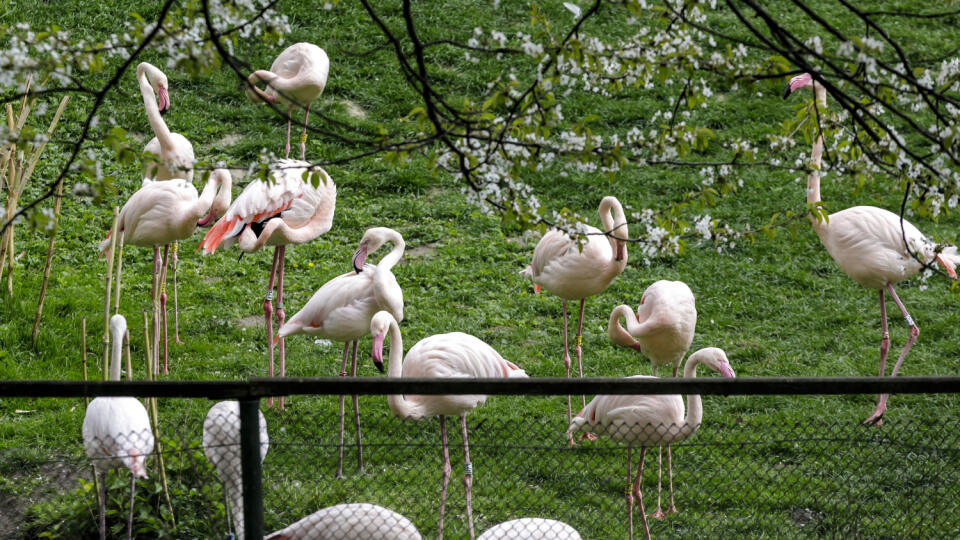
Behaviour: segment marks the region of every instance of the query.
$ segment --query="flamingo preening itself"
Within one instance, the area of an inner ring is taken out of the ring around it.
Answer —
[[[373,339],[372,355],[375,363],[382,363],[384,341],[388,334],[390,338],[388,377],[485,378],[527,378],[526,373],[516,365],[502,358],[498,352],[489,345],[474,336],[459,332],[433,335],[418,341],[404,356],[401,332],[395,318],[385,310],[374,315],[369,326]],[[466,414],[485,402],[487,395],[387,395],[388,406],[395,415],[403,419],[418,420],[439,416],[443,459],[438,527],[438,538],[442,540],[446,493],[451,470],[447,441],[446,415],[459,416],[463,443],[465,471],[464,478],[466,508],[470,540],[474,539],[471,491],[473,470],[469,455],[466,420]]]
[[[191,237],[202,217],[224,211],[225,206],[229,204],[232,181],[229,171],[216,168],[209,176],[202,193],[198,193],[190,180],[176,179],[158,182],[148,181],[127,200],[118,215],[117,230],[123,245],[130,245],[154,248],[153,279],[160,287],[159,303],[162,314],[163,352],[163,374],[168,372],[166,305],[167,296],[165,291],[166,271],[170,244]],[[110,234],[99,245],[99,253],[104,256],[110,247]],[[155,333],[154,349],[157,350],[159,343],[159,333]],[[160,246],[165,246],[161,265]],[[159,354],[153,357],[159,359]]]
[[[628,305],[617,306],[611,314],[608,326],[608,334],[612,342],[618,345],[633,348],[648,357],[653,365],[653,375],[657,375],[658,365],[672,366],[672,375],[676,377],[679,365],[691,345],[694,336],[697,314],[694,295],[685,282],[660,280],[652,284],[644,291],[635,316]],[[673,494],[671,448],[667,445],[668,482],[669,498],[667,513],[676,513]],[[662,446],[658,450],[658,473],[657,510],[651,515],[656,518],[664,517],[661,504]],[[626,331],[620,324],[621,318],[627,322]]]
[[[287,105],[287,117],[288,121],[285,151],[285,157],[289,157],[291,128],[293,110],[294,106],[305,109],[303,128],[300,140],[301,159],[305,159],[306,130],[311,103],[321,95],[326,85],[329,69],[329,59],[323,49],[310,43],[301,42],[286,48],[274,61],[269,71],[265,70],[257,70],[248,77],[249,84],[246,89],[246,93],[250,99],[256,102],[266,102]],[[268,86],[265,91],[256,86],[262,81]]]
[[[583,377],[582,360],[582,330],[585,302],[586,298],[603,292],[624,269],[627,263],[626,241],[628,234],[626,219],[621,204],[615,197],[607,196],[602,199],[598,209],[603,227],[603,231],[591,226],[586,227],[587,238],[582,246],[566,233],[558,230],[547,231],[535,247],[531,264],[520,272],[534,283],[534,292],[539,292],[541,287],[561,298],[563,307],[563,359],[566,377],[570,376],[570,359],[567,336],[567,300],[580,300],[580,306],[574,348],[577,357],[579,377]],[[570,396],[568,396],[568,423],[572,417],[572,408]]]
[[[241,427],[239,403],[235,401],[223,401],[212,405],[204,420],[202,439],[204,454],[215,470],[224,487],[227,515],[233,517],[233,526],[227,528],[233,530],[237,539],[245,539],[241,454]],[[266,422],[263,414],[259,413],[260,462],[262,462],[268,450],[269,444]]]
[[[699,429],[702,419],[702,403],[699,395],[687,395],[686,415],[681,395],[601,395],[595,397],[570,423],[567,433],[569,438],[579,432],[594,433],[627,444],[628,468],[628,483],[632,475],[631,454],[632,446],[641,446],[637,475],[627,493],[629,538],[633,538],[633,504],[635,500],[641,513],[646,540],[650,539],[649,529],[644,511],[641,484],[646,447],[654,445],[667,445],[687,439]],[[698,364],[703,363],[728,379],[736,376],[723,350],[711,347],[698,350],[689,357],[684,365],[683,378],[695,378]],[[630,378],[654,378],[639,375]]]
[[[956,266],[960,261],[956,246],[942,247],[927,239],[917,228],[895,213],[873,206],[855,206],[824,216],[810,214],[810,221],[822,244],[841,269],[852,279],[863,286],[878,291],[881,317],[881,333],[879,375],[884,377],[887,354],[890,346],[884,291],[893,299],[909,327],[909,336],[890,374],[895,376],[919,334],[919,329],[894,290],[894,285],[917,274],[924,267],[935,262],[942,266],[951,279],[957,279]],[[818,132],[812,145],[810,170],[807,181],[807,203],[809,208],[818,208],[821,201],[820,190],[820,169],[824,143],[822,133]],[[826,90],[809,72],[792,78],[787,85],[784,98],[800,88],[812,87],[818,109],[826,109]],[[888,394],[879,394],[875,411],[863,423],[881,425]]]
[[[146,478],[145,459],[154,449],[154,438],[146,408],[138,399],[131,397],[97,397],[88,403],[82,426],[82,433],[85,451],[99,477],[100,493],[99,515],[100,539],[104,540],[106,536],[105,511],[106,491],[106,475],[108,470],[123,466],[131,472],[130,493],[130,507],[127,528],[127,539],[132,537],[134,494],[136,478]],[[126,319],[118,314],[112,317],[109,324],[112,341],[112,352],[109,379],[115,381],[120,380],[122,343],[127,330]]]
[[[243,252],[252,253],[266,246],[275,246],[273,260],[263,307],[267,326],[269,377],[274,375],[273,299],[276,278],[276,315],[279,329],[284,326],[285,316],[282,300],[283,294],[285,248],[289,244],[300,244],[310,241],[327,232],[331,228],[336,204],[336,185],[323,169],[298,160],[279,160],[273,171],[270,183],[257,179],[249,183],[225,213],[206,234],[197,249],[202,249],[204,254],[213,254],[219,246],[228,247],[236,243]],[[278,341],[280,352],[280,376],[285,376],[285,355],[284,342],[282,336]],[[274,399],[270,398],[267,405],[272,405]],[[279,406],[283,408],[283,397]]]
[[[398,322],[403,320],[403,293],[391,269],[402,257],[405,247],[404,239],[396,230],[377,226],[365,232],[353,257],[353,270],[330,280],[317,290],[305,306],[288,320],[278,331],[275,341],[290,335],[303,334],[345,342],[339,376],[347,376],[346,365],[351,341],[353,348],[350,376],[356,376],[358,339],[369,333],[371,319],[376,312],[384,310],[390,312]],[[342,477],[342,467],[344,428],[344,395],[339,397],[339,438],[336,478]],[[362,472],[363,466],[358,399],[357,395],[352,396],[356,431],[358,471]],[[364,264],[368,254],[372,253],[388,242],[392,244],[392,248],[376,265]]]

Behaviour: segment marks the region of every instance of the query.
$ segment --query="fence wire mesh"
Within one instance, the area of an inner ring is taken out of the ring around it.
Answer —
[[[719,537],[724,538],[765,537],[960,538],[960,432],[955,419],[922,422],[887,419],[882,427],[862,427],[851,420],[813,419],[784,426],[751,419],[722,422],[707,420],[692,436],[671,445],[673,493],[678,513],[647,519],[653,538]],[[646,515],[670,508],[667,452],[663,452],[662,493],[658,493],[658,445],[636,434],[671,435],[686,428],[673,426],[612,426],[595,440],[576,439],[576,446],[569,445],[560,398],[497,396],[507,406],[522,399],[530,411],[520,425],[480,408],[467,416],[472,516],[467,513],[465,449],[458,418],[446,419],[451,467],[443,523],[444,538],[468,538],[471,517],[478,538],[626,538],[628,534],[628,498],[642,444],[648,444],[641,487]],[[261,419],[261,449],[265,530],[270,538],[438,538],[443,460],[440,420],[403,421],[383,408],[383,396],[361,396],[362,470],[352,412],[347,406],[341,478],[337,478],[339,427],[336,395],[290,399],[286,410],[267,409]],[[144,461],[148,479],[138,480],[134,536],[153,537],[159,529],[176,538],[222,538],[243,528],[238,408],[235,402],[218,403],[205,415],[187,399],[161,400],[159,449],[162,453],[173,514],[169,514],[158,477],[156,451]],[[91,462],[119,467],[107,477],[108,537],[126,537],[129,471],[105,454],[90,461],[79,439],[75,448],[59,448],[51,460],[49,449],[6,449],[0,452],[0,471],[7,475],[14,465],[42,472],[54,465],[70,469],[81,482],[80,490],[60,481],[62,496],[74,505],[61,505],[57,523],[85,538],[97,538],[97,500],[89,483]],[[35,520],[19,537],[32,538],[48,531],[52,517],[45,523]],[[634,500],[635,537],[643,538],[639,507]]]

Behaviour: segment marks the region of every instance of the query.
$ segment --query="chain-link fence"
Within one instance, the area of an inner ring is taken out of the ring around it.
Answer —
[[[954,418],[907,422],[887,417],[882,427],[863,427],[850,418],[812,417],[786,425],[765,420],[707,418],[694,434],[690,426],[638,426],[617,422],[595,429],[595,441],[574,433],[575,446],[568,442],[564,397],[496,396],[497,407],[482,407],[466,416],[467,449],[458,417],[445,419],[450,466],[445,498],[441,495],[445,473],[440,420],[433,418],[415,422],[398,419],[385,408],[383,396],[359,396],[362,427],[362,471],[352,411],[347,407],[341,478],[337,478],[340,438],[337,396],[300,396],[288,401],[287,410],[268,409],[261,416],[253,460],[242,465],[240,408],[235,401],[199,407],[195,399],[161,399],[158,447],[166,477],[161,481],[156,451],[143,462],[148,478],[138,480],[132,531],[136,537],[223,538],[231,531],[244,538],[244,520],[245,467],[262,462],[262,514],[255,516],[271,539],[439,538],[441,525],[445,538],[469,538],[471,525],[477,538],[628,538],[631,496],[635,538],[644,538],[640,495],[652,537],[761,537],[960,538],[960,427]],[[0,472],[7,473],[12,462],[43,472],[52,463],[72,468],[83,484],[46,503],[46,521],[38,521],[37,510],[24,518],[33,524],[14,537],[33,538],[60,523],[59,538],[98,537],[97,497],[87,481],[90,462],[119,467],[105,479],[107,537],[125,537],[129,515],[129,459],[110,464],[104,445],[97,447],[103,457],[93,457],[78,440],[76,448],[64,448],[53,459],[41,449],[8,449],[0,453]],[[662,451],[662,492],[658,493],[658,441],[679,434],[688,436]],[[641,481],[633,488],[644,443],[646,458]],[[522,421],[500,412],[523,405]]]

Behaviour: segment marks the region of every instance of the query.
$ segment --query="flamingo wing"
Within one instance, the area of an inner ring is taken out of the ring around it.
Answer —
[[[301,333],[322,336],[340,341],[350,341],[368,333],[370,320],[377,310],[372,288],[373,272],[348,272],[330,280],[317,290],[304,307],[286,322],[278,333],[279,337]]]

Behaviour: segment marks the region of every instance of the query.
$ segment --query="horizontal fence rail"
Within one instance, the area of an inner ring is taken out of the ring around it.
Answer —
[[[716,395],[822,395],[883,393],[916,394],[960,393],[960,377],[917,376],[913,377],[831,377],[700,379],[655,379],[594,378],[470,379],[335,377],[305,378],[252,378],[247,381],[104,381],[0,380],[0,397],[48,397],[71,398],[106,396],[126,396],[227,399],[250,399],[286,395],[330,395],[347,394],[370,395],[407,394],[439,395],[443,394],[536,395],[558,395],[578,393],[601,394],[693,394]]]

